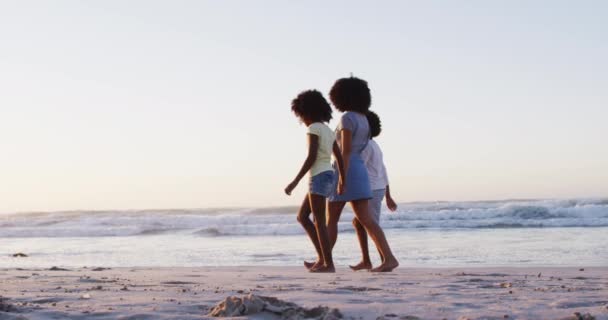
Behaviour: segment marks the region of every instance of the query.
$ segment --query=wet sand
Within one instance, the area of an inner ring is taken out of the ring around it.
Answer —
[[[243,297],[250,295],[277,298],[304,308],[323,306],[340,311],[325,317],[329,319],[339,314],[346,319],[524,319],[586,319],[586,313],[598,319],[608,319],[608,267],[596,268],[449,268],[421,269],[401,268],[392,273],[374,274],[367,272],[355,272],[342,268],[335,274],[312,274],[298,267],[202,267],[198,268],[83,268],[62,270],[40,269],[0,269],[0,319],[209,319],[211,310],[228,296]],[[268,311],[244,316],[253,319],[280,319],[281,315]]]

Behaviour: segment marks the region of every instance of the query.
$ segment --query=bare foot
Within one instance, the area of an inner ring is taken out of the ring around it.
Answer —
[[[372,272],[390,272],[394,269],[398,267],[399,265],[398,261],[394,258],[390,259],[388,259],[379,266],[375,268],[370,270]]]
[[[335,267],[333,266],[329,266],[321,265],[317,267],[310,269],[309,272],[314,273],[335,273]]]
[[[314,262],[304,261],[304,266],[309,270],[314,268],[320,265],[322,265],[324,264],[319,261]]]
[[[372,269],[372,265],[371,262],[365,262],[363,261],[353,266],[348,266],[354,271],[364,270],[368,270]]]

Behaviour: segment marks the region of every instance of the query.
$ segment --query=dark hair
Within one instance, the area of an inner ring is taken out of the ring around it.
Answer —
[[[328,102],[318,90],[307,90],[300,93],[296,98],[292,100],[291,109],[299,118],[305,117],[315,122],[329,122],[332,118],[332,110]]]
[[[348,78],[342,78],[337,80],[332,87],[329,94],[332,102],[337,109],[343,112],[350,111],[355,111],[365,113],[369,110],[371,103],[371,97],[370,90],[366,81],[355,77],[350,77]]]
[[[366,115],[369,125],[371,137],[376,137],[380,134],[382,129],[381,122],[379,117],[376,113],[372,111],[367,111]]]

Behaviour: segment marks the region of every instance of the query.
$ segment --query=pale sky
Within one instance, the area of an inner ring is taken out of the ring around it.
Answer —
[[[608,197],[608,1],[125,1],[115,1],[1,1],[0,10],[0,212],[87,209],[188,208],[227,206],[269,206],[298,204],[308,186],[304,180],[291,198],[281,191],[298,171],[306,152],[305,129],[290,112],[290,100],[304,89],[317,88],[326,95],[335,79],[353,74],[370,82],[374,109],[383,121],[383,132],[378,141],[384,152],[394,195],[398,201],[471,200],[518,198]]]

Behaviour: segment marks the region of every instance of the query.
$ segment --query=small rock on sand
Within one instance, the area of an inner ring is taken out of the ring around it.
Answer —
[[[208,315],[214,317],[235,317],[255,314],[265,312],[279,316],[280,319],[293,320],[308,319],[327,320],[342,319],[342,314],[336,309],[331,309],[327,307],[318,307],[309,309],[301,307],[293,303],[280,300],[274,297],[267,297],[250,294],[241,298],[234,296],[227,297],[225,300],[219,303],[210,311]]]
[[[596,318],[590,314],[588,313],[582,314],[578,312],[575,312],[572,316],[560,319],[561,320],[595,320]]]
[[[17,311],[15,307],[10,303],[9,303],[7,299],[1,296],[0,297],[0,312],[15,312]]]
[[[11,256],[15,257],[28,257],[28,255],[24,253],[20,252],[18,253],[16,253]]]
[[[58,266],[54,266],[49,269],[47,270],[52,271],[71,271],[69,270],[64,268],[56,267]]]
[[[98,267],[96,268],[91,269],[91,271],[101,271],[110,270],[111,268]]]

